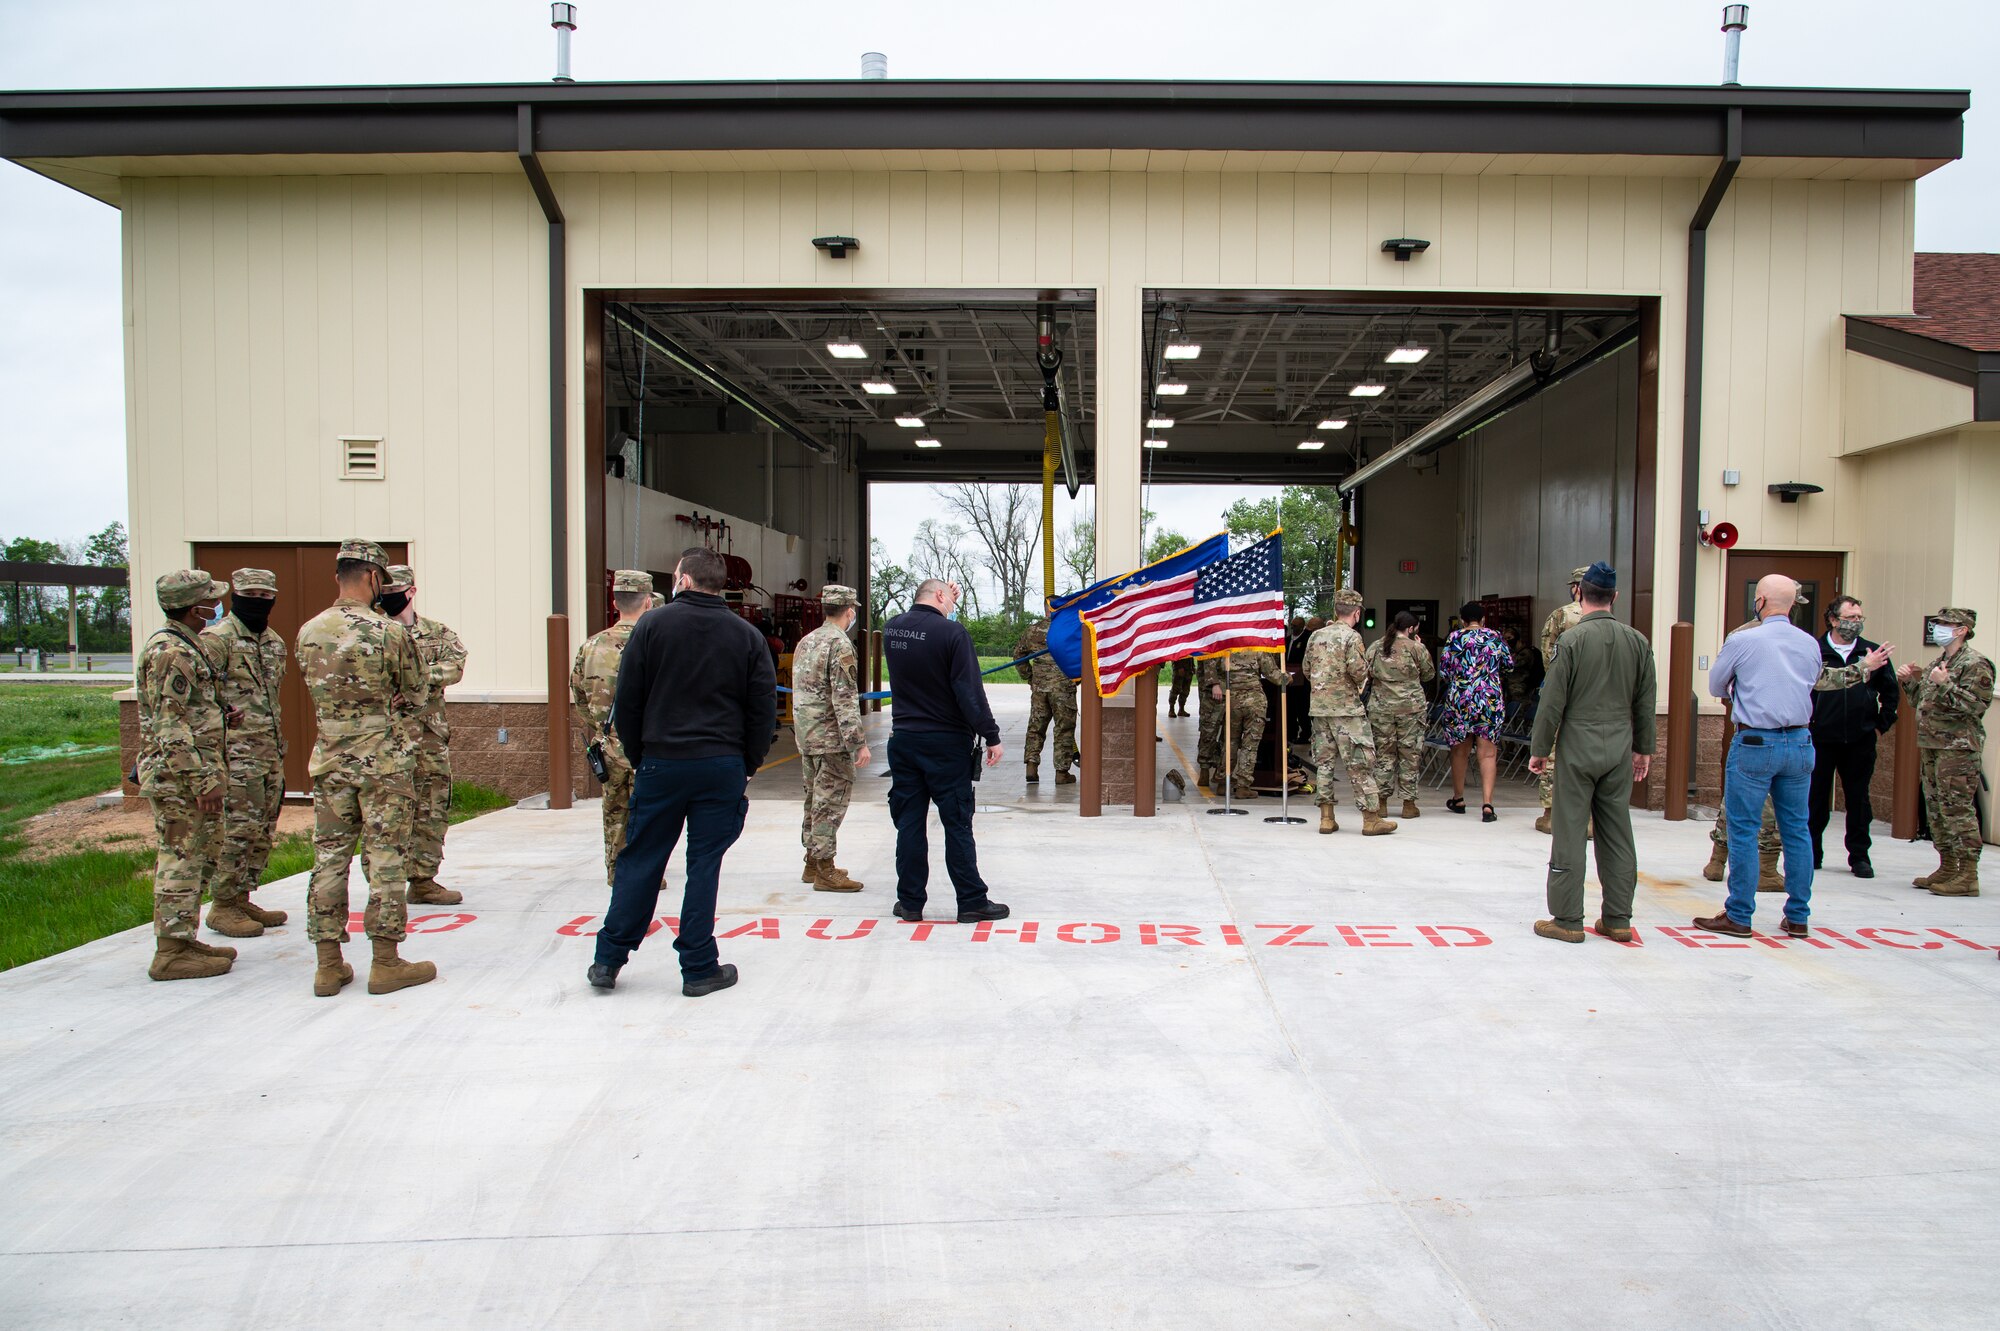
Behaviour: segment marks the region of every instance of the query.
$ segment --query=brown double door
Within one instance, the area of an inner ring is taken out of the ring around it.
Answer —
[[[280,692],[283,732],[287,742],[285,781],[287,792],[307,792],[311,785],[307,769],[317,733],[312,707],[296,662],[295,645],[299,629],[308,620],[332,604],[336,596],[334,573],[338,543],[308,544],[195,544],[194,564],[226,583],[235,569],[249,567],[272,570],[280,590],[268,625],[287,643],[288,665]],[[383,547],[392,562],[407,562],[407,544],[385,543]]]
[[[1824,613],[1832,598],[1844,591],[1842,580],[1843,556],[1832,553],[1767,552],[1732,550],[1728,552],[1727,572],[1730,599],[1726,611],[1725,634],[1754,619],[1757,581],[1770,574],[1780,574],[1797,580],[1810,603],[1794,606],[1790,617],[1797,626],[1817,636],[1823,631]]]

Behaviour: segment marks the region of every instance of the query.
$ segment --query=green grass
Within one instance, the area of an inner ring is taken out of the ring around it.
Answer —
[[[1011,655],[982,656],[978,658],[981,672],[1005,665],[1014,659]],[[1022,682],[1017,671],[1010,670],[986,677],[988,683],[999,683]]]
[[[118,753],[0,766],[0,922],[0,971],[51,955],[111,933],[145,924],[152,918],[151,872],[154,849],[144,841],[38,859],[24,857],[19,828],[26,820],[54,805],[115,789],[120,779]],[[23,685],[0,689],[0,755],[70,743],[90,747],[118,742],[118,707],[109,692],[58,685]],[[261,881],[271,882],[309,869],[313,861],[313,843],[305,836],[290,834],[277,842]],[[498,792],[470,783],[454,783],[450,821],[455,824],[514,802]]]

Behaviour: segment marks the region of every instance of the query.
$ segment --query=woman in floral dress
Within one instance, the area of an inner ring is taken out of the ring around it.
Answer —
[[[1464,626],[1452,634],[1439,654],[1438,671],[1451,685],[1443,717],[1444,736],[1452,746],[1453,796],[1446,805],[1454,813],[1465,813],[1464,793],[1468,760],[1476,742],[1482,787],[1482,822],[1497,821],[1492,799],[1497,769],[1497,743],[1506,716],[1502,675],[1512,667],[1512,657],[1501,635],[1483,625],[1485,610],[1479,601],[1469,601],[1458,612]]]

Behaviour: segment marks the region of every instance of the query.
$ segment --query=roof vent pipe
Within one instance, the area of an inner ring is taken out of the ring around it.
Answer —
[[[575,4],[558,2],[551,4],[551,25],[557,32],[557,69],[553,82],[574,82],[571,67],[571,34],[576,28],[577,8]]]
[[[1741,35],[1748,25],[1748,4],[1730,4],[1723,7],[1722,31],[1725,35],[1723,86],[1735,86],[1739,84],[1739,64]]]
[[[887,56],[879,52],[863,52],[861,59],[862,72],[861,77],[865,80],[887,80]]]

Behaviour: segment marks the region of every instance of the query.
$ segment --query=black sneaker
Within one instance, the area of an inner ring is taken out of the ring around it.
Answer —
[[[1852,876],[1859,879],[1871,879],[1876,875],[1870,859],[1865,856],[1851,858],[1850,865]]]
[[[619,968],[600,963],[592,963],[587,972],[588,983],[593,987],[605,990],[615,990]]]
[[[957,917],[958,922],[965,923],[992,921],[1008,918],[1010,913],[1009,909],[1006,905],[988,900],[982,904],[960,908]]]
[[[895,918],[908,922],[921,922],[923,915],[923,906],[910,907],[899,901],[892,907]]]
[[[715,975],[696,980],[685,980],[683,986],[683,995],[689,997],[700,997],[736,985],[738,978],[738,970],[734,964],[723,964]]]

